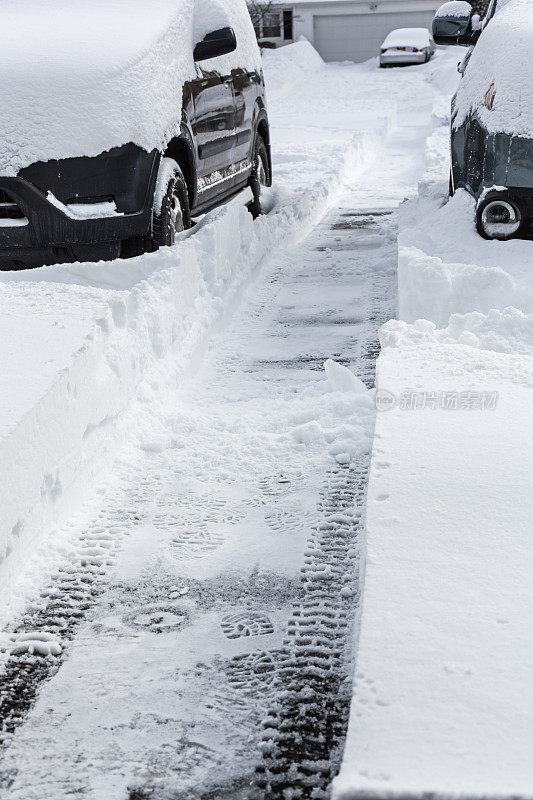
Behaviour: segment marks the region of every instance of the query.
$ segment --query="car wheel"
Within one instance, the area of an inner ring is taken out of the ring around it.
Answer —
[[[269,163],[267,149],[264,141],[261,135],[257,134],[255,141],[253,154],[252,169],[249,185],[252,190],[253,199],[248,205],[248,209],[255,220],[262,212],[262,195],[265,189],[271,185]]]
[[[155,251],[160,247],[173,245],[177,235],[191,227],[191,218],[187,185],[180,167],[173,159],[163,157],[161,161],[154,199],[150,240],[150,250]]]

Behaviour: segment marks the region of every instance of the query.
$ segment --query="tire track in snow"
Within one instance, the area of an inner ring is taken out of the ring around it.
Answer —
[[[254,798],[258,800],[283,800],[301,798],[327,800],[331,782],[339,770],[348,723],[352,687],[357,617],[360,603],[365,501],[371,453],[367,453],[347,465],[340,465],[330,470],[318,504],[320,520],[309,539],[300,576],[303,599],[295,605],[288,624],[287,655],[278,668],[276,699],[263,723],[262,758],[256,769]],[[390,275],[377,271],[374,275],[369,264],[365,304],[370,310],[367,324],[358,330],[357,357],[349,359],[349,365],[370,386],[374,385],[375,365],[379,350],[378,329],[394,312],[394,294],[391,290]],[[373,213],[344,211],[331,226],[332,231],[342,233],[336,239],[339,250],[352,246],[355,252],[380,249],[391,230],[390,211],[379,210]],[[371,233],[361,241],[359,234]]]

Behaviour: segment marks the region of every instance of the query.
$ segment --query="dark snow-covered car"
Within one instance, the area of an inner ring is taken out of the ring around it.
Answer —
[[[418,64],[428,62],[434,54],[436,48],[429,31],[424,28],[405,28],[394,30],[388,34],[381,47],[380,54],[380,68]]]
[[[437,44],[459,44],[469,48],[458,69],[462,75],[459,88],[452,102],[450,195],[462,187],[475,198],[477,205],[476,222],[479,233],[487,239],[533,238],[533,5],[530,0],[492,0],[482,22],[466,1],[454,0],[443,5],[437,12],[433,25],[433,35]]]
[[[260,212],[262,187],[271,184],[270,138],[260,54],[245,0],[93,0],[89,3],[67,3],[63,0],[20,0],[0,9],[0,259],[0,270],[56,263],[131,257],[173,243],[177,233],[191,226],[191,219],[215,207],[248,186],[252,189],[250,209],[255,216]]]

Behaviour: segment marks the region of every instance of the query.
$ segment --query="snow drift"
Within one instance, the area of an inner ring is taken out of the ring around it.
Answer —
[[[180,131],[183,84],[197,75],[192,48],[214,27],[229,25],[236,30],[238,50],[216,62],[223,72],[237,66],[260,69],[260,57],[244,0],[128,0],[92,0],[89,4],[59,0],[43,3],[38,0],[6,0],[2,3],[0,31],[1,114],[0,123],[0,175],[15,176],[21,168],[38,161],[86,155],[93,156],[117,146],[132,142],[148,151],[158,148]]]

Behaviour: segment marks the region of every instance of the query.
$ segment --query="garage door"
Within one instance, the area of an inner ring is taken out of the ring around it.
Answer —
[[[395,28],[424,27],[431,29],[431,25],[434,15],[434,11],[419,11],[415,12],[361,14],[345,15],[327,15],[314,17],[314,37],[315,47],[326,61],[340,61],[347,60],[361,62],[378,54],[380,46],[387,34]]]

